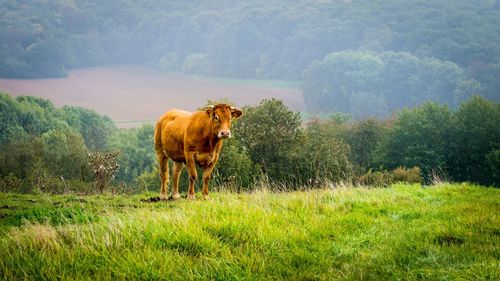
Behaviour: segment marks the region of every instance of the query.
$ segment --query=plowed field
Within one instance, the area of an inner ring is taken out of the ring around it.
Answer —
[[[303,106],[303,99],[300,90],[296,89],[222,82],[183,75],[165,73],[141,66],[114,66],[108,67],[87,68],[71,70],[67,78],[57,79],[0,79],[0,91],[16,96],[21,95],[30,95],[50,99],[56,106],[71,105],[94,109],[99,113],[107,115],[116,121],[119,126],[129,126],[146,121],[154,120],[167,110],[173,108],[188,110],[193,110],[206,103],[207,99],[227,98],[239,106],[258,104],[263,99],[277,98],[282,99],[292,110],[301,110]]]

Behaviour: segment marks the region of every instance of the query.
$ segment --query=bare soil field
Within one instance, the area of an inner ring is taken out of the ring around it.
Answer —
[[[25,95],[37,96],[51,100],[56,106],[71,105],[94,109],[99,113],[110,116],[121,127],[128,127],[155,120],[168,109],[175,108],[192,111],[206,103],[207,99],[213,100],[227,98],[238,106],[251,105],[256,105],[263,99],[277,98],[283,100],[287,106],[294,110],[302,110],[304,106],[301,90],[275,87],[226,83],[184,75],[164,73],[150,68],[139,66],[114,66],[106,67],[87,68],[71,70],[67,78],[55,79],[0,79],[0,92],[8,93],[14,96]]]

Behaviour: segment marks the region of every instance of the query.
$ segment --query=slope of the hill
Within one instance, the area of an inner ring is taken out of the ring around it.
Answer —
[[[262,191],[249,194],[214,193],[212,200],[190,202],[184,199],[173,202],[145,202],[146,194],[128,197],[122,196],[99,196],[79,197],[72,195],[57,196],[0,194],[0,279],[9,280],[45,280],[62,279],[117,280],[121,279],[176,280],[378,280],[498,280],[500,276],[499,262],[500,252],[500,190],[465,184],[445,184],[423,188],[418,185],[398,185],[382,189],[358,188],[341,188],[303,192],[273,193]]]

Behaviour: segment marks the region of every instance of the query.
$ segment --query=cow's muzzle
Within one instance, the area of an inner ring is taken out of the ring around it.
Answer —
[[[227,138],[230,138],[231,136],[231,134],[230,130],[221,130],[220,132],[219,130],[218,137],[219,138],[223,139]]]

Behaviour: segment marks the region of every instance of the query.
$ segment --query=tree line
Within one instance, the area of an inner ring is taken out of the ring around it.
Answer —
[[[371,114],[386,117],[396,109],[409,105],[419,105],[429,100],[456,106],[475,93],[499,101],[500,47],[497,40],[500,23],[500,1],[441,0],[430,3],[416,0],[374,1],[367,0],[345,1],[218,0],[184,1],[81,0],[39,1],[10,0],[0,2],[0,76],[19,78],[62,76],[71,68],[112,64],[144,64],[164,70],[238,78],[305,80],[304,96],[310,111],[347,112],[362,118]],[[352,81],[359,81],[360,85],[353,85]]]
[[[456,108],[464,101],[475,95],[484,92],[481,83],[473,79],[468,79],[464,70],[454,63],[433,58],[419,58],[409,53],[401,52],[390,52],[378,53],[363,51],[347,51],[328,54],[324,59],[313,62],[304,73],[304,98],[308,108],[322,112],[341,112],[350,114],[355,118],[363,118],[369,116],[386,117],[400,108],[411,107],[422,104],[427,101],[433,101]]]
[[[334,114],[327,118],[312,118],[303,122],[298,114],[288,110],[280,100],[263,101],[259,106],[244,108],[245,114],[234,126],[236,138],[223,148],[221,155],[220,173],[228,177],[232,176],[224,172],[225,167],[239,163],[231,160],[232,155],[242,158],[247,155],[252,165],[244,164],[255,168],[238,170],[237,177],[255,179],[250,173],[262,173],[271,180],[290,186],[322,186],[326,183],[343,181],[356,184],[366,184],[385,185],[395,181],[420,182],[425,185],[437,181],[466,181],[489,185],[498,186],[500,178],[500,140],[500,105],[478,96],[473,96],[463,103],[455,110],[435,102],[427,102],[417,107],[401,110],[388,119],[370,119],[355,120],[344,114]],[[238,154],[226,153],[235,150]],[[246,183],[249,187],[253,183]]]
[[[214,186],[240,191],[252,189],[263,183],[275,189],[315,188],[341,182],[382,186],[398,181],[430,183],[436,180],[467,181],[486,185],[499,186],[500,148],[500,105],[475,95],[454,110],[431,101],[415,108],[400,111],[391,118],[354,120],[344,114],[335,114],[325,118],[313,118],[302,120],[301,115],[288,109],[280,100],[264,100],[259,105],[243,107],[245,115],[233,125],[234,138],[225,141],[214,175]],[[112,152],[103,158],[116,157],[116,164],[112,164],[114,176],[109,188],[132,192],[159,189],[158,169],[153,146],[153,126],[148,124],[135,129],[118,129],[108,117],[99,115],[92,110],[66,106],[58,109],[48,100],[25,96],[14,98],[6,94],[0,94],[0,190],[20,192],[78,192],[87,193],[96,191],[96,169],[91,162],[100,157],[95,152]],[[181,176],[181,188],[187,187],[187,176]]]

